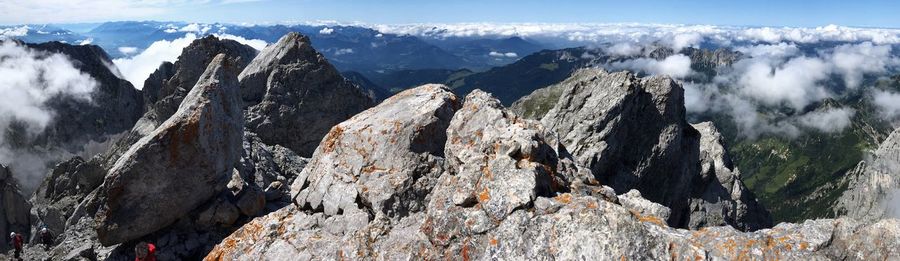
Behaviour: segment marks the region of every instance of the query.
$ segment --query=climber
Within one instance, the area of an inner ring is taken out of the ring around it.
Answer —
[[[136,258],[135,261],[156,261],[156,247],[153,243],[141,242],[135,246],[135,254]]]
[[[15,250],[14,254],[14,258],[17,260],[21,260],[21,257],[23,248],[23,244],[24,242],[20,233],[11,232],[10,237],[10,242],[13,246]]]
[[[39,234],[40,236],[41,242],[44,246],[44,249],[47,250],[52,246],[53,242],[53,237],[49,230],[46,226],[42,226],[42,227]]]

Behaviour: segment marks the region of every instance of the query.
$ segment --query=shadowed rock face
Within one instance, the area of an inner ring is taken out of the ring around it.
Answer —
[[[277,43],[266,48],[255,58],[239,76],[244,104],[247,109],[247,129],[257,134],[262,141],[270,145],[280,145],[290,149],[305,157],[311,156],[319,142],[333,126],[374,105],[373,98],[368,96],[358,87],[347,80],[319,53],[312,48],[308,38],[296,33],[290,33],[280,39]]]
[[[754,196],[739,182],[729,158],[725,158],[720,135],[710,125],[703,134],[686,122],[682,87],[668,77],[639,78],[628,72],[607,73],[601,69],[583,69],[564,82],[537,92],[518,103],[518,110],[539,116],[542,109],[532,106],[541,99],[557,99],[556,103],[541,118],[545,126],[559,133],[561,142],[567,146],[579,165],[589,169],[601,184],[607,184],[621,194],[636,188],[645,198],[671,208],[668,224],[675,227],[694,228],[729,224],[741,229],[753,230],[772,226],[767,212],[756,203]],[[532,103],[529,111],[523,108]]]
[[[499,106],[500,102],[479,90],[469,95],[446,128],[444,172],[426,197],[428,204],[425,210],[389,220],[378,218],[356,208],[367,208],[362,199],[378,192],[363,181],[365,175],[355,175],[358,166],[349,168],[346,175],[321,176],[312,180],[328,180],[329,186],[318,188],[312,183],[304,189],[331,193],[321,197],[322,208],[292,205],[253,220],[225,239],[210,252],[205,260],[335,260],[339,259],[420,260],[460,259],[465,260],[505,259],[514,260],[626,259],[631,260],[666,259],[767,259],[776,258],[821,260],[850,258],[873,259],[896,258],[900,235],[900,223],[896,220],[886,220],[866,227],[850,219],[808,221],[802,224],[785,224],[753,232],[741,232],[729,226],[709,227],[697,231],[669,228],[663,220],[670,210],[666,207],[646,200],[635,190],[621,197],[603,192],[612,188],[595,186],[587,190],[574,189],[580,180],[570,183],[571,194],[554,186],[554,180],[579,176],[564,173],[552,163],[555,159],[563,163],[567,158],[564,145],[554,148],[552,132],[545,131],[540,123],[519,118]],[[355,138],[339,138],[331,142],[326,138],[312,162],[341,162],[357,158]],[[705,179],[726,179],[734,174],[719,153],[724,149],[713,146],[700,149]],[[366,126],[366,120],[379,121],[379,117],[355,117],[332,130],[330,138],[340,126]],[[701,124],[700,135],[712,134],[701,143],[715,142],[715,130]],[[401,132],[381,134],[382,140],[403,140],[406,136]],[[383,115],[377,111],[392,111],[384,103],[363,114]],[[380,142],[375,147],[392,147],[392,142]],[[710,211],[716,207],[702,201],[701,206]],[[346,195],[357,198],[357,205],[347,201]],[[341,211],[329,210],[329,205],[346,208]],[[342,168],[350,164],[337,163],[328,166]],[[366,137],[354,130],[350,137]],[[425,92],[427,86],[410,91]],[[427,163],[430,158],[421,158],[419,163]]]
[[[854,169],[850,171],[842,182],[847,184],[848,188],[838,201],[835,211],[837,215],[845,215],[866,222],[875,222],[883,218],[900,216],[900,129],[893,132],[879,147],[869,161],[860,162]]]
[[[143,112],[144,103],[140,91],[136,90],[131,83],[116,76],[115,67],[106,53],[100,47],[92,45],[71,45],[58,42],[50,42],[38,44],[27,44],[32,49],[52,53],[60,53],[69,56],[76,68],[86,73],[99,83],[97,87],[91,95],[91,101],[86,101],[63,96],[52,99],[45,105],[55,113],[54,118],[41,135],[36,138],[37,145],[61,146],[69,151],[74,152],[81,150],[83,145],[89,141],[103,139],[106,135],[118,134],[131,128]]]
[[[192,90],[188,93],[175,114],[148,135],[133,145],[113,166],[99,190],[100,207],[96,217],[98,238],[103,245],[111,245],[135,239],[163,228],[210,199],[217,191],[217,184],[222,184],[229,176],[234,165],[240,157],[243,120],[240,107],[240,94],[237,80],[238,66],[232,63],[223,53],[215,57]]]
[[[11,248],[9,233],[14,232],[20,233],[27,239],[30,229],[30,218],[29,214],[30,206],[26,199],[23,195],[11,173],[7,167],[0,165],[0,235],[3,235],[0,239],[0,252],[5,252]]]

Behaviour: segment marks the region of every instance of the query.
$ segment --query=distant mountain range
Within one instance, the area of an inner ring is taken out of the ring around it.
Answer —
[[[98,24],[46,25],[37,26],[32,25],[0,27],[0,36],[5,35],[27,42],[59,41],[74,44],[95,44],[105,49],[112,58],[122,58],[138,54],[155,42],[163,40],[172,41],[190,33],[200,36],[212,34],[226,34],[273,43],[280,37],[290,32],[299,32],[310,37],[315,48],[321,52],[341,71],[355,71],[372,78],[377,73],[405,70],[432,69],[457,69],[464,68],[479,71],[508,64],[547,47],[539,43],[519,37],[496,38],[464,37],[424,40],[412,35],[387,34],[369,28],[358,26],[308,25],[255,25],[249,26],[217,23],[207,24],[175,22],[141,21],[123,21]]]

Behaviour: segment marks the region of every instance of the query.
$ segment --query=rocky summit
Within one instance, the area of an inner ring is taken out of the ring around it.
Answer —
[[[257,134],[264,143],[272,145],[279,144],[296,152],[302,156],[309,157],[331,127],[374,105],[374,97],[367,96],[359,87],[343,77],[325,58],[312,47],[308,37],[295,33],[289,33],[262,51],[239,76],[243,99],[246,109],[247,129]]]
[[[373,117],[355,117],[333,128],[312,158],[312,162],[335,162],[336,156],[373,162],[412,161],[405,164],[427,164],[437,157],[443,158],[443,171],[424,198],[427,205],[399,215],[384,211],[385,202],[371,200],[379,188],[402,196],[393,203],[417,198],[408,175],[398,175],[399,181],[386,188],[366,175],[372,169],[363,164],[341,163],[309,166],[303,173],[324,173],[311,182],[294,183],[301,188],[297,203],[251,221],[226,238],[209,253],[205,260],[234,260],[441,259],[483,260],[488,259],[716,259],[871,259],[896,258],[900,234],[897,220],[885,220],[870,226],[848,219],[810,221],[800,224],[784,224],[751,232],[743,232],[730,226],[712,226],[691,230],[669,227],[664,217],[671,211],[666,206],[644,199],[637,190],[617,196],[610,187],[578,181],[578,164],[562,168],[571,156],[562,144],[553,147],[555,134],[536,121],[522,118],[502,107],[498,100],[481,91],[475,91],[467,96],[446,127],[446,140],[442,155],[429,154],[425,157],[396,159],[390,155],[370,153],[356,142],[374,137],[372,147],[380,149],[397,145],[397,150],[407,148],[404,140],[413,140],[403,129],[407,124],[399,124],[396,132],[381,133],[362,128],[383,121],[380,115],[396,110],[396,106],[418,101],[425,112],[405,121],[419,122],[423,117],[432,118],[442,107],[430,105],[446,96],[445,89],[427,85],[402,92],[362,114]],[[704,159],[696,163],[710,181],[730,186],[728,199],[753,200],[733,191],[738,183],[726,159],[721,158],[724,146],[698,148]],[[720,199],[696,208],[726,214],[736,205],[747,208],[757,206],[747,201],[743,206]],[[703,142],[721,142],[710,124],[698,125],[697,136],[710,135]],[[721,196],[713,186],[696,189]],[[307,200],[314,190],[317,194],[314,201]],[[687,200],[698,203],[710,197]],[[354,130],[345,139],[344,129]]]
[[[704,226],[731,225],[743,230],[754,230],[771,226],[771,220],[766,210],[756,203],[754,196],[739,180],[740,174],[734,167],[723,144],[723,139],[714,126],[707,124],[692,126],[686,120],[682,87],[670,78],[659,76],[640,78],[629,72],[608,73],[600,69],[585,69],[575,73],[571,78],[525,99],[519,107],[532,106],[521,110],[532,116],[540,114],[542,99],[556,99],[555,105],[542,114],[541,121],[546,127],[559,133],[561,142],[568,147],[578,163],[588,169],[599,183],[607,184],[621,194],[635,188],[647,199],[660,203],[672,210],[666,223],[675,227],[696,229]]]

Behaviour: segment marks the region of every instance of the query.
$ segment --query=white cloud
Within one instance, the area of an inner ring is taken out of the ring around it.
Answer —
[[[684,78],[688,76],[693,72],[690,67],[691,63],[690,58],[682,54],[678,54],[667,57],[661,61],[648,58],[640,58],[619,62],[615,62],[609,65],[612,70],[620,70],[624,69],[642,72],[655,75],[667,75],[676,78]]]
[[[740,93],[768,105],[775,106],[785,104],[799,110],[810,103],[832,96],[829,92],[818,83],[828,78],[830,68],[828,64],[818,58],[796,57],[782,64],[777,61],[756,58],[742,60],[734,65],[735,73],[731,75],[738,88]]]
[[[877,90],[873,90],[872,93],[873,101],[877,108],[879,113],[883,118],[891,120],[896,119],[900,116],[900,93],[896,93],[887,91]]]
[[[518,54],[514,52],[504,52],[506,53],[501,52],[491,51],[488,55],[492,57],[504,58],[514,58],[518,57]]]
[[[138,51],[138,48],[134,47],[130,47],[124,46],[118,48],[118,51],[123,54],[128,55],[135,53]]]
[[[83,40],[78,43],[78,45],[88,45],[93,43],[94,39],[92,38],[88,38],[84,40]]]
[[[632,56],[641,54],[643,49],[640,45],[629,42],[623,42],[621,43],[617,43],[605,48],[605,51],[611,54],[623,56]]]
[[[183,32],[201,34],[205,34],[211,30],[211,26],[205,24],[191,23],[177,30],[180,32]]]
[[[801,43],[836,42],[855,42],[870,41],[876,44],[900,44],[900,29],[860,28],[831,25],[822,27],[749,27],[702,25],[656,24],[614,23],[460,23],[454,24],[425,23],[421,24],[396,24],[392,25],[378,24],[368,26],[384,33],[407,34],[432,38],[463,37],[499,37],[520,36],[534,38],[560,38],[579,43],[623,42],[627,41],[644,43],[663,42],[676,49],[695,45],[705,40],[724,45],[729,45],[734,42],[775,43],[786,41]]]
[[[165,61],[174,62],[181,53],[184,48],[198,38],[195,34],[189,33],[183,37],[171,41],[163,40],[155,42],[139,54],[129,58],[125,58],[115,59],[114,62],[121,72],[125,79],[129,81],[138,89],[142,89],[144,81],[159,67],[161,63]]]
[[[341,55],[350,54],[354,53],[353,49],[349,48],[346,48],[342,49],[338,49],[334,51],[334,55],[338,56]]]
[[[6,131],[12,123],[16,123],[23,127],[29,137],[41,133],[53,118],[54,113],[44,104],[52,98],[61,95],[69,96],[90,102],[90,94],[99,85],[94,79],[77,69],[66,55],[36,52],[11,42],[0,43],[0,94],[0,130]],[[23,151],[10,147],[7,135],[0,135],[0,163],[11,167],[27,190],[32,189],[39,183],[46,172],[46,165],[59,158],[54,156],[38,153],[39,149]]]
[[[851,119],[855,114],[855,110],[847,108],[838,108],[834,109],[829,109],[821,111],[813,111],[797,117],[797,121],[800,125],[815,129],[827,133],[834,133],[842,131],[851,124]]]
[[[891,56],[891,51],[892,47],[888,45],[875,45],[870,42],[865,42],[858,44],[845,44],[834,48],[831,53],[825,55],[833,65],[837,73],[842,74],[846,86],[852,88],[858,87],[861,83],[864,75],[869,74],[882,74],[887,72],[889,68],[895,66],[899,63],[897,58]]]
[[[746,46],[738,46],[735,50],[755,58],[763,57],[780,59],[792,57],[798,55],[800,51],[796,45],[792,43],[786,43],[782,42],[777,44],[762,44]]]
[[[268,44],[266,41],[258,39],[247,39],[243,37],[229,34],[215,34],[215,36],[221,39],[228,39],[236,41],[242,44],[248,45],[257,50],[261,50],[265,48]]]
[[[28,34],[29,28],[28,26],[17,26],[19,27],[14,27],[0,28],[0,38],[13,37],[18,37],[25,36]]]
[[[319,34],[328,35],[332,34],[334,31],[334,29],[326,27],[319,31]]]

